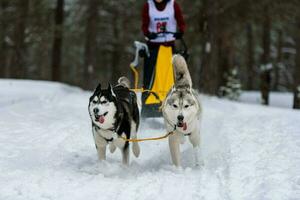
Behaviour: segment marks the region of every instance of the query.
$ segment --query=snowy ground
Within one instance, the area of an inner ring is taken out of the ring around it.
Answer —
[[[269,102],[270,106],[285,108],[292,108],[293,106],[293,95],[294,94],[285,92],[286,93],[278,92],[271,92],[269,98]],[[243,102],[254,104],[261,104],[261,96],[260,92],[252,91],[246,91],[248,92],[243,92],[239,100]]]
[[[141,143],[141,156],[137,159],[132,157],[130,168],[122,167],[120,163],[121,156],[119,152],[108,155],[108,161],[100,163],[97,159],[87,110],[88,98],[91,93],[72,87],[56,83],[31,81],[0,80],[0,200],[7,200],[65,200],[90,199],[113,200],[117,199],[132,200],[136,199],[141,200],[196,200],[300,200],[300,112],[289,109],[271,108],[262,106],[230,102],[211,97],[201,97],[204,109],[202,127],[202,146],[205,165],[202,169],[193,167],[192,153],[191,146],[187,143],[182,147],[183,163],[183,169],[176,169],[171,166],[167,140]],[[162,124],[162,119],[149,119],[142,122],[138,137],[158,136],[165,133]]]

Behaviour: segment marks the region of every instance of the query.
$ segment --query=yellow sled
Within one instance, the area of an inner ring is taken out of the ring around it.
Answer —
[[[139,77],[139,73],[136,69],[138,65],[138,52],[143,49],[149,55],[147,45],[136,41],[135,43],[136,51],[136,56],[134,61],[130,65],[132,71],[134,75],[134,86],[133,91],[142,93],[142,117],[158,117],[162,116],[160,109],[162,103],[165,99],[169,90],[170,90],[174,83],[174,73],[172,63],[172,58],[173,54],[172,51],[172,47],[168,46],[164,46],[162,45],[159,47],[158,54],[152,77],[149,88],[138,88]],[[187,57],[187,49],[185,44],[182,39],[183,48],[184,46],[184,51],[179,52]]]

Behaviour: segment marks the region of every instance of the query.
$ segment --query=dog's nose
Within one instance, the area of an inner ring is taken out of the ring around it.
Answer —
[[[99,109],[98,108],[94,108],[93,111],[96,115],[99,111]]]
[[[178,115],[177,117],[178,121],[183,121],[184,117],[183,115]]]

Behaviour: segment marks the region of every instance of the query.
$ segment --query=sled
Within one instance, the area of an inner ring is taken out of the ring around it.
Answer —
[[[150,56],[148,46],[144,43],[139,42],[135,40],[134,45],[136,49],[135,54],[135,60],[129,65],[132,71],[134,76],[134,88],[132,89],[136,92],[141,93],[141,100],[142,104],[141,111],[141,116],[145,118],[154,117],[161,117],[162,115],[160,108],[167,95],[168,92],[174,83],[174,73],[172,63],[172,55],[173,57],[172,47],[160,45],[157,58],[153,71],[150,83],[148,88],[138,88],[139,78],[139,68],[138,70],[140,52],[144,52],[142,57],[145,58]],[[187,60],[188,56],[187,46],[182,38],[180,41],[180,47],[178,51],[175,50],[175,52],[183,55]],[[164,34],[175,34],[170,32],[164,32]]]

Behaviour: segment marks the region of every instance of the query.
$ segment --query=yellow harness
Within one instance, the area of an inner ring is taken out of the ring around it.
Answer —
[[[124,137],[120,136],[120,139],[121,137],[124,141],[131,142],[136,142],[149,141],[160,140],[166,138],[174,133],[173,131],[172,131],[168,133],[163,136],[159,137],[149,138],[133,139],[128,139]]]

